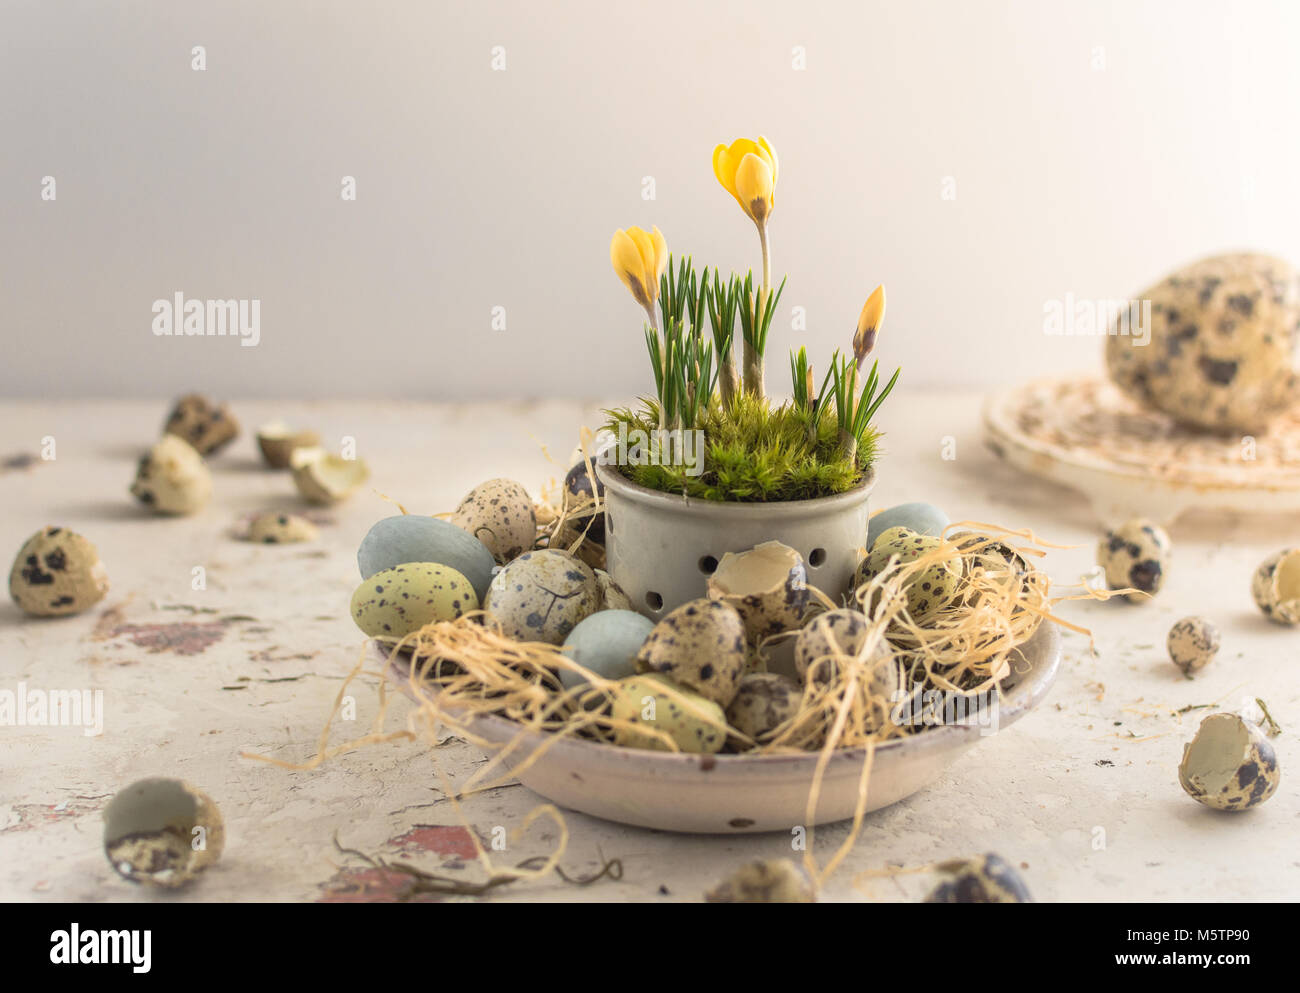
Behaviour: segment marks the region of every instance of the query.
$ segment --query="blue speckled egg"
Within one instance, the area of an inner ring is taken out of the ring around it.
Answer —
[[[602,610],[587,617],[578,624],[564,641],[564,650],[574,661],[598,675],[612,681],[636,674],[634,659],[654,626],[654,622],[632,610]],[[560,671],[560,678],[565,688],[571,689],[588,681],[579,673],[567,669]]]
[[[911,502],[889,508],[870,518],[866,546],[868,550],[880,534],[895,527],[903,526],[920,535],[938,537],[942,536],[943,530],[950,522],[948,516],[939,508],[925,502]]]
[[[480,601],[484,598],[490,584],[495,563],[492,554],[477,538],[447,521],[421,515],[400,515],[383,519],[373,526],[362,541],[358,551],[358,564],[362,578],[367,579],[380,572],[408,562],[426,562],[442,564],[455,570],[468,579]]]

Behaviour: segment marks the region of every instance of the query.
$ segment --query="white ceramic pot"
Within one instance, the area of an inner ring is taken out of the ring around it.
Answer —
[[[775,540],[794,548],[804,558],[810,583],[837,602],[847,593],[868,531],[868,499],[875,480],[874,470],[859,487],[843,494],[810,500],[764,503],[742,503],[699,500],[648,489],[628,481],[614,465],[597,465],[597,473],[604,486],[607,571],[630,598],[635,608],[654,620],[688,600],[705,596],[707,580],[725,553],[741,553],[763,542]]]

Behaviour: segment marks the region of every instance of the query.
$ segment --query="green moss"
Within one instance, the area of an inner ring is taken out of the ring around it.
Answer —
[[[811,499],[846,492],[860,483],[874,463],[878,433],[869,428],[860,444],[855,461],[846,458],[840,448],[836,416],[829,404],[816,415],[815,433],[810,437],[810,415],[788,403],[772,409],[768,401],[742,393],[727,410],[716,396],[699,419],[705,446],[703,472],[692,476],[685,466],[627,465],[620,468],[631,481],[646,488],[714,501],[767,502]],[[652,400],[642,400],[641,410],[620,409],[607,411],[606,429],[616,434],[622,424],[629,433],[639,430],[650,434],[658,428],[658,410]]]

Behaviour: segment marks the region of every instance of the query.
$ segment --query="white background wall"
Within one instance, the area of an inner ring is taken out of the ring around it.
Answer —
[[[754,231],[710,174],[714,144],[764,132],[778,148],[782,168],[772,229],[775,269],[791,276],[770,349],[769,381],[784,391],[787,347],[806,342],[820,367],[832,347],[847,343],[866,293],[884,281],[890,306],[878,353],[912,384],[988,385],[1101,364],[1099,340],[1045,337],[1042,308],[1052,298],[1131,296],[1167,271],[1203,254],[1249,246],[1300,259],[1300,4],[1281,2],[768,2],[360,2],[117,3],[4,0],[0,5],[0,390],[5,396],[162,395],[196,387],[222,396],[612,397],[650,388],[637,310],[608,266],[608,237],[617,226],[659,224],[673,249],[739,269],[758,264]],[[225,339],[155,338],[150,331],[152,301],[180,290],[190,296],[260,298],[263,341],[253,349]],[[806,307],[808,331],[790,331],[789,306]],[[357,177],[358,201],[340,199],[342,176]],[[207,71],[191,70],[192,46],[206,46]],[[490,329],[492,307],[506,307],[507,331]],[[57,201],[40,200],[45,175],[57,179]],[[492,71],[492,47],[505,46],[506,71]],[[642,177],[655,177],[656,200],[642,200]],[[941,198],[944,177],[955,179],[956,200]],[[795,46],[804,46],[807,69],[793,69]]]

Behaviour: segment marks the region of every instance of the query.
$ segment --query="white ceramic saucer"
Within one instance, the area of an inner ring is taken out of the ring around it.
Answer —
[[[696,755],[622,748],[586,740],[568,739],[553,743],[544,756],[518,777],[525,786],[560,806],[621,823],[676,832],[703,833],[789,832],[796,825],[807,826],[806,809],[818,755]],[[909,796],[935,780],[951,762],[989,733],[988,727],[970,724],[939,726],[877,746],[869,781],[866,811],[880,809]],[[1062,656],[1061,637],[1055,625],[1046,622],[1011,658],[1013,673],[1004,682],[996,723],[1001,732],[1044,699],[1057,673]],[[863,749],[836,751],[827,765],[813,823],[829,823],[853,817],[864,758]],[[469,730],[498,747],[519,738],[520,726],[506,719],[488,715],[473,720]],[[512,769],[550,736],[529,731],[502,763]],[[410,696],[407,668],[399,659],[389,664],[384,648],[372,642],[372,655],[387,664],[387,676]]]

